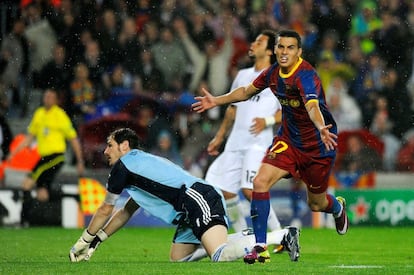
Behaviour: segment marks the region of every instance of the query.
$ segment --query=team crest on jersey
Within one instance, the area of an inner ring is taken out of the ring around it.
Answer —
[[[300,101],[295,99],[291,99],[290,101],[289,99],[289,105],[292,107],[296,108],[300,106]]]

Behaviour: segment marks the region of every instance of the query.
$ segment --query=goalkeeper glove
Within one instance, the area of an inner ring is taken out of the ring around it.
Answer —
[[[90,244],[93,240],[95,237],[95,235],[92,235],[85,229],[81,236],[71,249],[69,254],[69,258],[71,262],[77,262],[81,261],[86,258],[87,253],[87,249],[88,249]]]
[[[90,260],[90,259],[95,251],[96,251],[99,245],[108,238],[108,236],[101,228],[97,233],[95,237],[89,246],[89,248],[85,258],[86,261]]]

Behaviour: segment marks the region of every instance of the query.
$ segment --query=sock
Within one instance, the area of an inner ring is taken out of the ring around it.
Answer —
[[[281,225],[275,212],[273,208],[273,207],[270,206],[268,220],[268,226],[267,226],[270,231],[278,230],[281,229]]]
[[[240,210],[241,208],[241,203],[238,195],[236,195],[236,197],[226,200],[227,210],[228,216],[230,221],[233,228],[236,232],[241,232],[242,230],[247,228],[247,224],[246,219],[243,215]]]
[[[327,194],[326,197],[328,201],[328,205],[324,211],[322,212],[331,213],[332,213],[334,217],[336,217],[340,216],[342,210],[342,206],[333,195],[329,194]]]
[[[206,251],[203,246],[200,245],[193,253],[187,256],[182,259],[178,260],[178,262],[188,262],[197,261],[204,258],[208,256]]]
[[[239,232],[237,233],[233,233],[228,236],[228,243],[221,246],[214,252],[212,257],[212,261],[234,261],[241,258],[245,255],[250,252],[256,243],[255,235],[244,235]],[[285,235],[288,231],[288,229],[281,229],[283,230],[278,230],[267,233],[267,240],[269,244],[280,245]]]
[[[252,195],[251,208],[251,216],[255,237],[256,235],[256,244],[266,244],[267,221],[269,216],[270,206],[270,192],[261,192],[261,193],[253,191]]]
[[[270,244],[276,245],[280,245],[284,237],[289,231],[289,229],[285,228],[286,229],[275,230],[268,233],[267,234],[267,243]]]

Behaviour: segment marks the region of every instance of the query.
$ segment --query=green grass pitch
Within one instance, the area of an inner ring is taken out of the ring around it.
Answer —
[[[242,260],[226,263],[212,263],[207,259],[199,262],[187,263],[169,263],[169,249],[174,230],[170,228],[130,228],[123,229],[102,244],[89,262],[71,263],[68,259],[69,249],[81,234],[82,229],[44,228],[12,229],[0,228],[0,274],[185,274],[293,274],[414,274],[414,227],[352,227],[346,236],[339,236],[333,229],[316,229],[306,228],[302,229],[300,238],[301,256],[298,262],[291,262],[286,252],[281,254],[272,254],[271,263],[263,264],[245,265]]]

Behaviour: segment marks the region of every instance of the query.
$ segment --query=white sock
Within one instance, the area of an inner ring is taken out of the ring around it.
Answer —
[[[212,257],[212,261],[233,261],[243,257],[246,253],[250,252],[253,247],[256,243],[254,234],[245,236],[239,232],[238,233],[230,234],[228,237],[228,242],[225,246],[220,246],[215,252]],[[284,236],[288,231],[288,229],[280,229],[282,230],[277,230],[267,233],[267,245],[276,245],[281,244]]]
[[[203,246],[200,245],[193,253],[187,256],[182,259],[179,260],[179,262],[186,262],[197,261],[202,259],[208,256],[206,251]]]
[[[238,195],[236,195],[236,197],[229,199],[226,200],[226,202],[228,217],[234,230],[237,232],[241,232],[243,230],[247,228],[247,223],[246,218],[245,218],[240,210],[241,208],[241,203]]]
[[[281,226],[280,221],[279,221],[275,211],[274,211],[273,207],[270,207],[269,215],[268,220],[268,229],[271,231],[277,230],[281,229]]]
[[[285,229],[275,230],[267,233],[267,244],[277,245],[281,244],[282,241],[284,237],[288,232],[289,231],[286,227]]]

